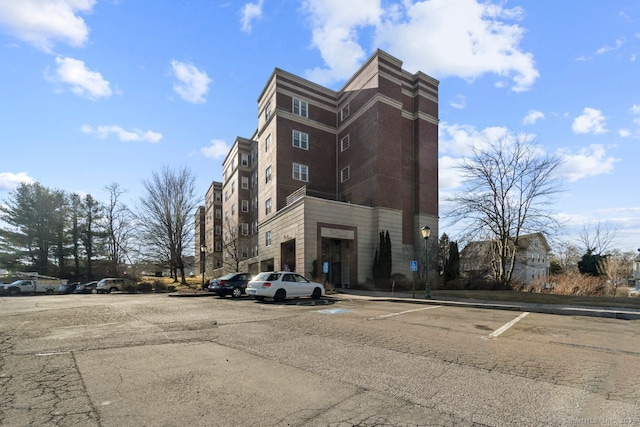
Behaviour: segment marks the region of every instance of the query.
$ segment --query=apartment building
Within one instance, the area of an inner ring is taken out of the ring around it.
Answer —
[[[424,244],[419,230],[426,225],[438,236],[438,81],[421,72],[410,73],[402,69],[402,61],[378,49],[338,92],[275,68],[258,99],[258,127],[250,139],[237,138],[223,165],[223,229],[231,240],[236,236],[246,237],[241,245],[239,268],[253,273],[270,270],[290,270],[340,286],[364,282],[370,277],[380,231],[388,231],[392,242],[393,271],[411,276],[409,265]],[[243,211],[248,202],[249,212]]]

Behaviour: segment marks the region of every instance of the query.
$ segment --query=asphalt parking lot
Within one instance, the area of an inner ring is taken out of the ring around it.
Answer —
[[[638,424],[640,410],[638,321],[431,304],[421,305],[347,297],[292,301],[283,304],[259,303],[249,299],[171,298],[166,295],[73,295],[0,298],[0,425],[167,425],[337,425],[513,425]]]

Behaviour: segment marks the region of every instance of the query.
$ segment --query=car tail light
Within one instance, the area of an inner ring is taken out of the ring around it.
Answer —
[[[270,282],[264,282],[262,286],[262,287],[267,288],[268,288],[272,285],[271,284]]]
[[[226,284],[226,280],[221,280],[220,282],[219,280],[219,285],[224,286]]]

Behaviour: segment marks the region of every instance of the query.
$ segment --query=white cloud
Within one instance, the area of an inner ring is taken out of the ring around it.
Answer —
[[[258,3],[248,3],[243,6],[242,10],[241,25],[242,23],[241,29],[243,32],[250,33],[252,29],[252,22],[257,19],[260,19],[262,15],[262,7],[265,0],[258,0]]]
[[[117,125],[105,125],[94,127],[88,125],[84,125],[80,128],[83,133],[95,135],[101,139],[106,139],[112,134],[116,135],[120,140],[126,142],[137,141],[141,141],[155,143],[159,142],[162,138],[162,134],[151,130],[143,131],[136,129],[128,131]]]
[[[631,107],[630,112],[634,117],[633,122],[638,125],[640,125],[640,105],[637,105],[635,104]]]
[[[35,182],[35,180],[28,176],[29,175],[25,172],[14,173],[10,172],[0,172],[0,191],[10,191],[14,190],[19,187],[21,183],[30,184]]]
[[[224,140],[215,139],[211,141],[211,145],[206,147],[201,148],[201,152],[205,157],[214,158],[219,158],[224,157],[228,154],[230,147],[226,144]]]
[[[572,128],[575,133],[582,134],[590,133],[595,134],[601,134],[607,132],[605,125],[605,118],[601,111],[599,110],[587,107],[583,111],[582,115],[575,118],[572,125]]]
[[[626,41],[625,37],[621,37],[615,40],[615,46],[612,46],[606,45],[600,48],[596,51],[596,54],[603,54],[613,50],[616,50],[622,47]]]
[[[615,165],[619,160],[607,154],[604,145],[595,144],[588,147],[580,149],[577,153],[572,153],[567,150],[559,150],[558,154],[563,162],[558,172],[570,182],[574,182],[584,178],[589,177],[612,173]]]
[[[84,45],[88,38],[89,29],[83,19],[76,14],[81,13],[90,13],[96,2],[95,0],[0,0],[0,27],[7,33],[32,45],[41,50],[50,53],[56,42],[63,42],[75,47],[80,47]]]
[[[525,30],[513,21],[521,20],[524,11],[520,8],[506,8],[499,4],[474,0],[406,0],[383,8],[379,0],[358,0],[345,3],[341,0],[305,0],[304,5],[309,15],[312,29],[313,46],[318,48],[326,66],[307,71],[307,77],[322,84],[327,84],[348,78],[365,58],[365,50],[361,45],[361,39],[373,39],[372,45],[383,49],[404,60],[404,68],[414,72],[420,70],[439,78],[451,76],[472,80],[488,73],[492,73],[505,80],[511,80],[511,90],[520,91],[529,89],[539,76],[532,54],[524,52],[519,46]],[[506,86],[506,81],[497,81],[496,86]]]
[[[544,119],[545,117],[544,113],[541,112],[536,110],[530,110],[523,120],[523,124],[527,125],[531,124],[535,124],[538,120]]]
[[[450,106],[456,109],[462,109],[466,108],[466,97],[463,95],[456,95],[456,97],[450,102]]]
[[[367,26],[379,26],[382,11],[379,0],[352,0],[348,2],[341,0],[305,0],[303,4],[310,17],[310,22],[312,29],[312,45],[319,50],[326,66],[307,70],[305,74],[307,78],[318,83],[328,85],[349,77],[360,65],[365,58],[366,54],[359,44],[357,29]]]
[[[621,138],[626,138],[631,136],[631,131],[628,129],[619,129],[618,133]]]
[[[209,90],[209,86],[212,81],[207,75],[206,72],[198,70],[194,65],[174,60],[172,59],[171,64],[174,75],[178,81],[173,85],[174,91],[184,100],[191,103],[197,104],[206,102],[205,96]]]
[[[49,81],[59,84],[66,84],[71,86],[71,91],[77,95],[94,100],[103,97],[110,97],[112,93],[109,82],[105,80],[99,72],[89,70],[83,61],[67,57],[56,57],[57,68],[54,75],[48,75],[48,69],[45,73]]]
[[[455,158],[447,156],[439,157],[439,191],[444,192],[458,187],[463,183],[463,178],[458,168],[464,161],[462,158]]]
[[[439,150],[441,154],[448,154],[452,156],[468,156],[472,154],[472,149],[487,146],[489,142],[503,139],[509,137],[510,131],[504,127],[488,127],[479,131],[472,126],[468,125],[449,124],[446,122],[441,122],[439,128]]]

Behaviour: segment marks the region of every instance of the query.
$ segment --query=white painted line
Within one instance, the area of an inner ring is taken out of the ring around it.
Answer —
[[[56,352],[44,353],[40,353],[34,354],[37,356],[48,356],[57,355],[68,354],[72,352],[70,351],[63,351],[61,352]]]
[[[518,322],[529,314],[529,312],[524,312],[519,316],[496,330],[487,337],[489,339],[496,338],[504,332],[513,326]]]
[[[431,306],[423,308],[399,312],[383,315],[378,316],[370,318],[366,320],[371,320],[382,319],[390,317],[402,315],[408,313],[437,308],[441,307],[442,306],[434,305],[436,306]]]

